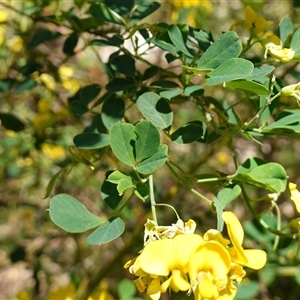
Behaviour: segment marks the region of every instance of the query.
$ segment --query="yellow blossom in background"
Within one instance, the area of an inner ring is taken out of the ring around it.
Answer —
[[[7,42],[7,46],[12,52],[17,53],[21,51],[23,46],[23,39],[19,36],[12,36]]]
[[[245,15],[244,20],[239,20],[235,22],[235,23],[231,25],[229,30],[233,30],[233,28],[240,25],[244,25],[254,33],[257,35],[263,34],[262,33],[274,22],[268,21],[256,13],[250,6],[246,6],[245,9]]]
[[[39,77],[41,81],[48,89],[53,91],[54,89],[55,91],[55,86],[56,86],[54,77],[52,75],[45,73],[41,73]]]
[[[60,287],[50,292],[48,296],[47,300],[59,300],[57,299],[64,300],[73,300],[75,295],[75,286],[73,283],[69,283],[68,285]]]
[[[134,281],[137,287],[140,292],[145,292],[148,298],[154,300],[160,299],[161,295],[170,289],[175,292],[184,291],[188,294],[194,293],[195,300],[233,299],[237,290],[236,283],[240,283],[245,275],[244,266],[256,269],[262,268],[266,262],[266,253],[261,250],[246,250],[242,248],[242,243],[244,236],[243,228],[235,215],[230,212],[223,212],[223,218],[226,225],[230,240],[224,238],[220,232],[216,230],[209,230],[203,237],[188,231],[185,233],[181,232],[177,235],[171,230],[173,238],[168,238],[168,235],[163,239],[154,240],[147,243],[139,256],[125,264],[125,268],[129,268],[130,273],[140,277]],[[194,229],[192,221],[184,226]]]
[[[182,20],[181,19],[181,12],[184,10],[189,10],[185,20],[189,25],[193,26],[197,26],[196,21],[197,17],[199,13],[203,12],[206,14],[212,13],[213,7],[210,0],[205,0],[201,1],[195,0],[176,0],[174,1],[170,1],[170,2],[174,7],[171,17],[172,18],[172,22],[176,23],[179,21],[184,21]]]
[[[4,10],[0,10],[0,23],[2,23],[6,22],[8,16],[8,12]]]
[[[245,24],[248,29],[253,30],[254,34],[258,34],[263,32],[274,22],[268,21],[259,15],[249,6],[248,5],[245,9]]]
[[[286,86],[281,89],[280,94],[282,96],[291,96],[296,98],[297,100],[298,105],[300,106],[300,81],[299,83]]]
[[[68,285],[60,287],[49,293],[47,300],[75,300],[76,290],[75,286],[72,282],[68,284]],[[96,293],[90,296],[89,296],[87,300],[114,300],[113,296],[107,291],[107,285],[102,282],[100,284],[100,288],[99,292]]]
[[[1,24],[1,23],[5,23],[7,19],[8,15],[8,12],[3,10],[0,10],[0,46],[4,43],[5,37],[6,26],[5,24]]]
[[[64,89],[65,89],[71,93],[71,94],[75,94],[80,88],[80,84],[77,80],[73,78],[74,74],[74,69],[68,66],[64,65],[62,65],[58,70],[59,78]],[[43,73],[34,77],[37,81],[41,81],[49,90],[54,91],[56,87],[56,83],[55,78],[51,75],[47,73]]]
[[[42,136],[43,135],[46,128],[51,127],[59,122],[65,121],[73,117],[71,113],[67,107],[62,107],[55,112],[52,110],[53,102],[47,99],[40,99],[37,105],[37,109],[38,113],[32,122],[38,136]]]
[[[52,161],[61,161],[65,159],[66,157],[66,151],[64,147],[57,145],[53,145],[45,143],[42,143],[41,146],[41,151]]]
[[[281,61],[282,62],[286,62],[292,60],[295,54],[295,51],[290,48],[283,48],[281,40],[277,36],[273,35],[271,35],[267,37],[268,42],[265,43],[265,48],[266,48],[264,57],[267,58],[268,53],[275,58]]]
[[[298,212],[300,213],[300,193],[298,189],[297,190],[297,185],[294,183],[290,182],[289,184],[289,188],[291,196],[291,200],[293,201]]]
[[[25,291],[21,291],[17,293],[16,298],[18,300],[31,300],[31,298],[29,294],[27,294],[29,293]]]
[[[70,67],[63,65],[58,69],[58,72],[61,80],[62,86],[67,90],[73,94],[74,94],[80,89],[80,85],[78,81],[77,80],[73,78],[74,74],[74,70]]]

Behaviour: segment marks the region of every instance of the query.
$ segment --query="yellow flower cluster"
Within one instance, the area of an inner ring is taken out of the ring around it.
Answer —
[[[193,227],[194,221],[191,220],[184,225],[184,230],[178,231],[174,225],[169,232],[175,233],[173,238],[164,237],[148,242],[138,257],[126,263],[124,268],[129,268],[130,273],[140,277],[134,281],[140,293],[146,291],[147,299],[156,300],[160,299],[161,295],[169,289],[175,292],[184,291],[189,295],[193,293],[195,300],[226,299],[233,299],[237,290],[236,283],[240,283],[245,274],[243,267],[249,267],[255,269],[260,269],[266,264],[266,253],[261,250],[244,250],[241,244],[244,238],[244,234],[242,226],[236,216],[231,212],[223,212],[222,216],[226,225],[230,240],[224,238],[220,232],[216,230],[209,230],[202,236],[193,233]]]
[[[277,59],[282,62],[286,62],[291,60],[294,58],[295,52],[292,48],[284,48],[282,43],[279,37],[266,31],[267,29],[273,22],[267,20],[259,15],[248,5],[245,9],[245,20],[240,20],[231,25],[230,30],[231,30],[236,26],[244,24],[252,33],[252,34],[260,39],[260,41],[265,48],[265,52],[264,56],[266,59],[268,53],[273,57]]]

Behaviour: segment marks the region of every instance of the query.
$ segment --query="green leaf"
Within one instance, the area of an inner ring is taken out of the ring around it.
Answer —
[[[75,144],[77,148],[84,149],[97,149],[105,147],[110,144],[109,143],[109,135],[104,133],[81,133],[83,134],[76,135],[73,140],[74,145]]]
[[[75,100],[71,102],[69,107],[71,112],[76,116],[79,117],[85,113],[89,110],[86,104],[81,101],[77,100]]]
[[[112,97],[113,98],[106,99],[106,100],[103,105],[102,110],[101,116],[103,123],[107,129],[110,129],[114,124],[119,122],[123,119],[125,111],[125,104],[122,98]]]
[[[33,89],[36,85],[37,84],[35,80],[31,78],[26,78],[26,79],[20,82],[15,85],[15,91],[16,93],[20,93]]]
[[[87,237],[85,241],[87,244],[94,245],[99,245],[110,242],[118,237],[124,232],[125,226],[123,221],[118,217],[113,217],[109,219],[109,220],[105,222],[95,230]]]
[[[10,113],[0,113],[0,117],[1,125],[5,127],[6,129],[11,130],[15,132],[18,132],[24,130],[25,126],[26,125],[17,118],[17,117]]]
[[[126,75],[130,77],[134,77],[136,69],[135,66],[135,60],[129,55],[125,54],[123,55],[119,55],[112,58],[109,62],[113,70]]]
[[[186,46],[186,41],[183,36],[182,32],[178,26],[174,25],[170,25],[168,28],[168,32],[170,39],[177,48],[179,50],[184,54],[190,57],[193,57],[193,55],[191,54]]]
[[[242,80],[228,81],[224,83],[224,87],[228,87],[245,90],[260,95],[267,95],[270,93],[269,89],[268,89],[263,85],[253,81],[246,80],[240,79]]]
[[[14,84],[15,80],[10,78],[5,78],[1,80],[0,81],[0,92],[5,92],[9,90],[13,84]]]
[[[278,33],[279,37],[282,42],[282,44],[286,44],[285,43],[290,35],[292,35],[293,31],[293,24],[289,16],[286,16],[280,21],[278,29]]]
[[[206,51],[202,56],[198,62],[198,68],[205,70],[210,69],[214,69],[230,59],[237,58],[240,54],[242,50],[242,44],[240,39],[234,31],[229,31],[220,36]]]
[[[298,28],[293,35],[291,41],[290,48],[292,48],[295,52],[295,56],[300,56],[300,28]]]
[[[207,140],[207,134],[206,125],[200,121],[192,121],[187,123],[174,132],[170,135],[171,140],[177,143],[182,144],[190,143],[196,141],[206,142]]]
[[[138,182],[136,185],[136,188],[134,192],[136,196],[140,199],[144,201],[148,198],[149,194],[149,186],[146,184],[142,182]]]
[[[126,178],[122,179],[118,182],[117,189],[119,193],[119,194],[123,194],[126,190],[130,188],[135,187],[135,186],[132,181],[131,176],[130,179],[129,179]]]
[[[79,93],[79,97],[80,101],[81,101],[86,104],[90,103],[100,92],[101,90],[101,86],[97,84],[92,84],[87,86],[86,86],[80,89]]]
[[[107,176],[107,181],[115,184],[118,184],[119,181],[123,179],[126,179],[131,180],[130,174],[129,176],[127,173],[116,170],[109,174],[108,178]]]
[[[120,283],[118,285],[118,295],[120,300],[134,300],[134,296],[136,293],[136,287],[134,283],[131,280],[127,279],[122,279]]]
[[[95,39],[90,42],[90,45],[97,46],[114,46],[118,47],[124,43],[124,40],[117,34],[110,37],[106,37],[106,40],[102,39]]]
[[[155,154],[148,158],[144,160],[136,166],[136,169],[139,173],[144,174],[150,174],[152,173],[164,165],[168,157],[168,149],[167,145],[160,145],[157,152]]]
[[[193,96],[195,97],[200,96],[204,94],[204,88],[202,86],[198,85],[191,85],[193,86],[189,86],[185,87],[184,92],[185,95],[188,96]]]
[[[112,209],[116,209],[122,198],[122,195],[119,194],[116,184],[109,182],[106,180],[105,180],[102,185],[101,188],[101,196],[102,198],[108,206]],[[110,171],[108,171],[106,175],[107,178],[111,172],[112,173],[111,171]]]
[[[266,132],[271,131],[275,129],[286,129],[291,130],[295,132],[300,133],[300,126],[299,128],[300,122],[300,110],[298,109],[292,109],[290,110],[286,110],[282,111],[272,124],[268,125],[263,128],[263,132]]]
[[[183,92],[183,89],[173,89],[175,90],[165,91],[160,92],[159,96],[160,94],[160,96],[169,100],[179,95]]]
[[[122,18],[122,17],[112,10],[106,5],[103,3],[94,3],[90,6],[89,10],[90,14],[99,20],[113,23],[121,25],[123,25]]]
[[[136,103],[138,108],[146,119],[150,121],[156,126],[162,129],[167,129],[171,127],[173,119],[173,113],[168,103],[158,95],[152,92],[147,92],[139,96]]]
[[[32,39],[29,43],[28,46],[29,48],[33,48],[44,42],[49,41],[53,39],[58,38],[62,34],[57,31],[51,31],[47,29],[39,29],[34,35]]]
[[[49,214],[51,219],[56,225],[69,232],[75,233],[84,232],[90,229],[100,225],[102,222],[101,218],[93,214],[80,202],[76,199],[70,195],[66,194],[58,194],[51,199],[50,202]]]
[[[113,11],[121,16],[126,19],[130,17],[129,16],[133,8],[134,8],[135,2],[134,0],[125,0],[127,1],[119,0],[104,0],[103,2]]]
[[[201,49],[204,51],[206,51],[211,45],[213,41],[213,39],[211,33],[209,33],[203,30],[199,30],[201,31],[193,31],[194,36],[197,41],[200,48]]]
[[[126,90],[131,88],[135,86],[135,82],[132,80],[127,79],[123,78],[115,78],[111,80],[106,86],[107,91],[112,92],[116,92]]]
[[[233,185],[228,185],[219,191],[216,197],[215,201],[217,201],[220,203],[222,210],[229,204],[233,201],[240,195],[241,191],[241,189],[239,185],[237,185],[231,184]]]
[[[146,1],[148,2],[144,2],[138,3],[137,7],[136,7],[131,15],[130,22],[133,23],[137,22],[141,20],[151,14],[155,11],[160,7],[160,4],[158,2],[150,1]]]
[[[135,127],[135,132],[137,136],[136,143],[135,142],[136,157],[136,161],[140,161],[153,155],[158,149],[160,142],[160,135],[158,129],[151,122],[147,121],[140,121]]]
[[[248,173],[256,167],[262,165],[266,163],[265,161],[259,158],[255,157],[247,159],[241,166],[239,166],[235,174],[242,173]]]
[[[171,89],[179,87],[178,83],[174,82],[175,81],[162,80],[158,80],[153,82],[149,85],[152,87],[160,88],[165,89]]]
[[[73,32],[65,41],[63,47],[63,52],[68,55],[72,55],[74,54],[74,50],[77,45],[79,37],[78,36],[76,32]]]
[[[280,164],[271,162],[262,164],[263,160],[256,160],[252,158],[246,161],[243,165],[239,167],[234,175],[233,180],[238,180],[243,182],[247,182],[250,185],[264,188],[277,193],[281,193],[285,191],[287,182],[287,175],[285,170]],[[255,164],[259,163],[259,165]]]
[[[243,78],[244,77],[249,76],[252,72],[254,68],[254,65],[249,61],[244,59],[238,58],[232,58],[222,64],[214,70],[207,74],[210,78],[206,79],[207,84],[211,86],[226,82],[226,81],[230,81]]]
[[[119,194],[123,194],[125,190],[126,190],[132,187],[136,187],[135,186],[133,183],[131,176],[123,172],[117,171],[115,171],[109,175],[107,179],[107,181],[112,183],[117,184],[117,189],[119,193]]]
[[[42,198],[44,199],[50,196],[51,193],[54,186],[56,180],[59,176],[64,170],[65,169],[62,169],[57,172],[57,173],[53,175],[48,184],[46,188],[46,192],[44,197]]]
[[[147,68],[142,76],[142,81],[147,80],[156,75],[157,75],[157,74],[160,70],[161,69],[156,66],[152,66],[148,68]]]
[[[244,78],[244,79],[249,80],[255,80],[256,78],[263,77],[271,73],[275,68],[274,66],[258,66],[260,67],[255,67],[253,71],[249,77]]]
[[[237,300],[248,300],[256,298],[260,291],[260,287],[258,283],[254,281],[247,281],[240,283],[237,291],[237,293],[234,299]]]
[[[109,139],[112,150],[115,155],[119,160],[125,164],[130,166],[134,166],[135,161],[134,156],[134,151],[132,143],[136,140],[136,136],[134,131],[135,127],[131,124],[127,123],[115,123],[111,128],[109,134]]]
[[[241,189],[239,185],[237,185],[231,184],[233,185],[228,185],[218,192],[217,196],[214,199],[214,204],[216,208],[217,214],[217,230],[221,232],[223,230],[224,222],[223,218],[222,217],[222,213],[225,207],[239,196],[241,192]]]

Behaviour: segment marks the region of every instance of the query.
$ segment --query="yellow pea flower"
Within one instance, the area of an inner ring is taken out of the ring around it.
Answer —
[[[292,60],[295,54],[294,50],[290,48],[283,48],[281,40],[277,36],[273,35],[269,35],[266,39],[267,41],[265,44],[265,48],[266,48],[264,56],[266,59],[268,53],[275,58],[283,62],[286,62]]]
[[[244,237],[244,232],[240,222],[236,216],[231,212],[227,211],[222,213],[223,220],[226,224],[229,237],[231,241],[232,247],[228,249],[232,259],[235,263],[257,270],[262,268],[266,262],[266,255],[265,251],[257,249],[253,249],[247,250],[243,249],[242,244]]]
[[[227,226],[230,240],[223,237],[219,231],[212,229],[205,233],[203,238],[199,235],[192,233],[187,230],[178,234],[173,230],[169,231],[171,235],[167,234],[161,239],[157,231],[157,240],[150,240],[145,245],[139,256],[126,263],[124,267],[129,269],[130,273],[140,277],[134,281],[137,287],[140,292],[146,292],[148,299],[157,300],[169,289],[175,292],[181,291],[185,291],[189,294],[193,293],[196,300],[224,300],[233,299],[237,291],[236,283],[240,283],[245,275],[244,266],[250,267],[254,269],[262,268],[266,262],[266,253],[261,250],[244,250],[241,245],[244,238],[244,232],[242,227],[236,216],[230,212],[223,212],[223,218]],[[189,220],[185,225],[185,229],[190,228],[193,232],[194,228],[193,220]],[[148,221],[148,229],[151,228],[152,223]],[[166,229],[175,229],[174,224]]]
[[[292,96],[296,98],[299,106],[300,106],[300,81],[299,83],[286,86],[281,89],[280,94],[282,96]]]
[[[268,21],[256,13],[250,6],[246,6],[244,11],[245,15],[244,20],[239,20],[234,23],[230,26],[229,30],[233,30],[234,27],[245,24],[244,25],[257,35],[259,35],[265,31],[273,22],[269,21]]]
[[[259,15],[249,6],[248,5],[245,9],[245,23],[246,27],[253,31],[256,34],[258,34],[263,32],[274,22],[268,21]]]
[[[225,247],[219,243],[215,241],[207,241],[194,252],[191,256],[189,263],[189,276],[191,281],[192,289],[197,300],[204,299],[220,299],[220,292],[225,289],[228,283],[228,275],[231,268],[231,259],[229,254]]]
[[[300,193],[298,189],[297,190],[297,185],[294,183],[290,182],[289,184],[289,188],[291,195],[291,199],[294,203],[298,212],[300,213]]]

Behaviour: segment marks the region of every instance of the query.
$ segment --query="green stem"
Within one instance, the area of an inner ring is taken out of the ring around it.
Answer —
[[[190,190],[199,197],[204,200],[210,205],[214,202],[213,201],[204,196],[200,193],[194,189],[192,187]]]
[[[280,231],[281,231],[281,213],[279,208],[275,201],[272,201],[272,204],[276,211],[277,215],[277,224],[276,229]],[[273,251],[277,251],[276,250],[278,246],[280,237],[277,235],[276,234],[274,241],[273,247]]]
[[[274,100],[280,96],[280,92],[273,97],[268,99],[267,100],[264,106],[260,108],[260,109],[257,113],[249,122],[245,122],[243,126],[240,128],[239,132],[243,132],[255,121],[260,118],[262,114],[265,110]]]
[[[172,209],[174,212],[178,220],[180,220],[180,218],[177,212],[174,207],[168,204],[164,203],[158,203],[160,204],[156,204],[156,206],[165,206]]]
[[[155,209],[156,204],[154,194],[154,187],[153,180],[153,176],[152,173],[149,177],[149,181],[150,197],[151,208],[153,220],[154,221],[156,225],[158,225],[156,211],[156,207]]]
[[[285,237],[294,238],[294,234],[286,234],[279,230],[271,227],[256,213],[251,205],[250,201],[251,201],[247,194],[247,193],[242,183],[241,185],[242,193],[245,200],[247,206],[250,212],[253,216],[263,227],[264,228],[272,233],[273,233],[281,237]]]
[[[199,179],[198,178],[197,183],[212,182],[217,181],[221,181],[231,179],[228,177],[214,177],[210,178],[207,178]]]
[[[120,214],[127,205],[128,203],[134,195],[134,190],[131,194],[124,202],[119,208],[116,212],[115,215],[119,216]]]

